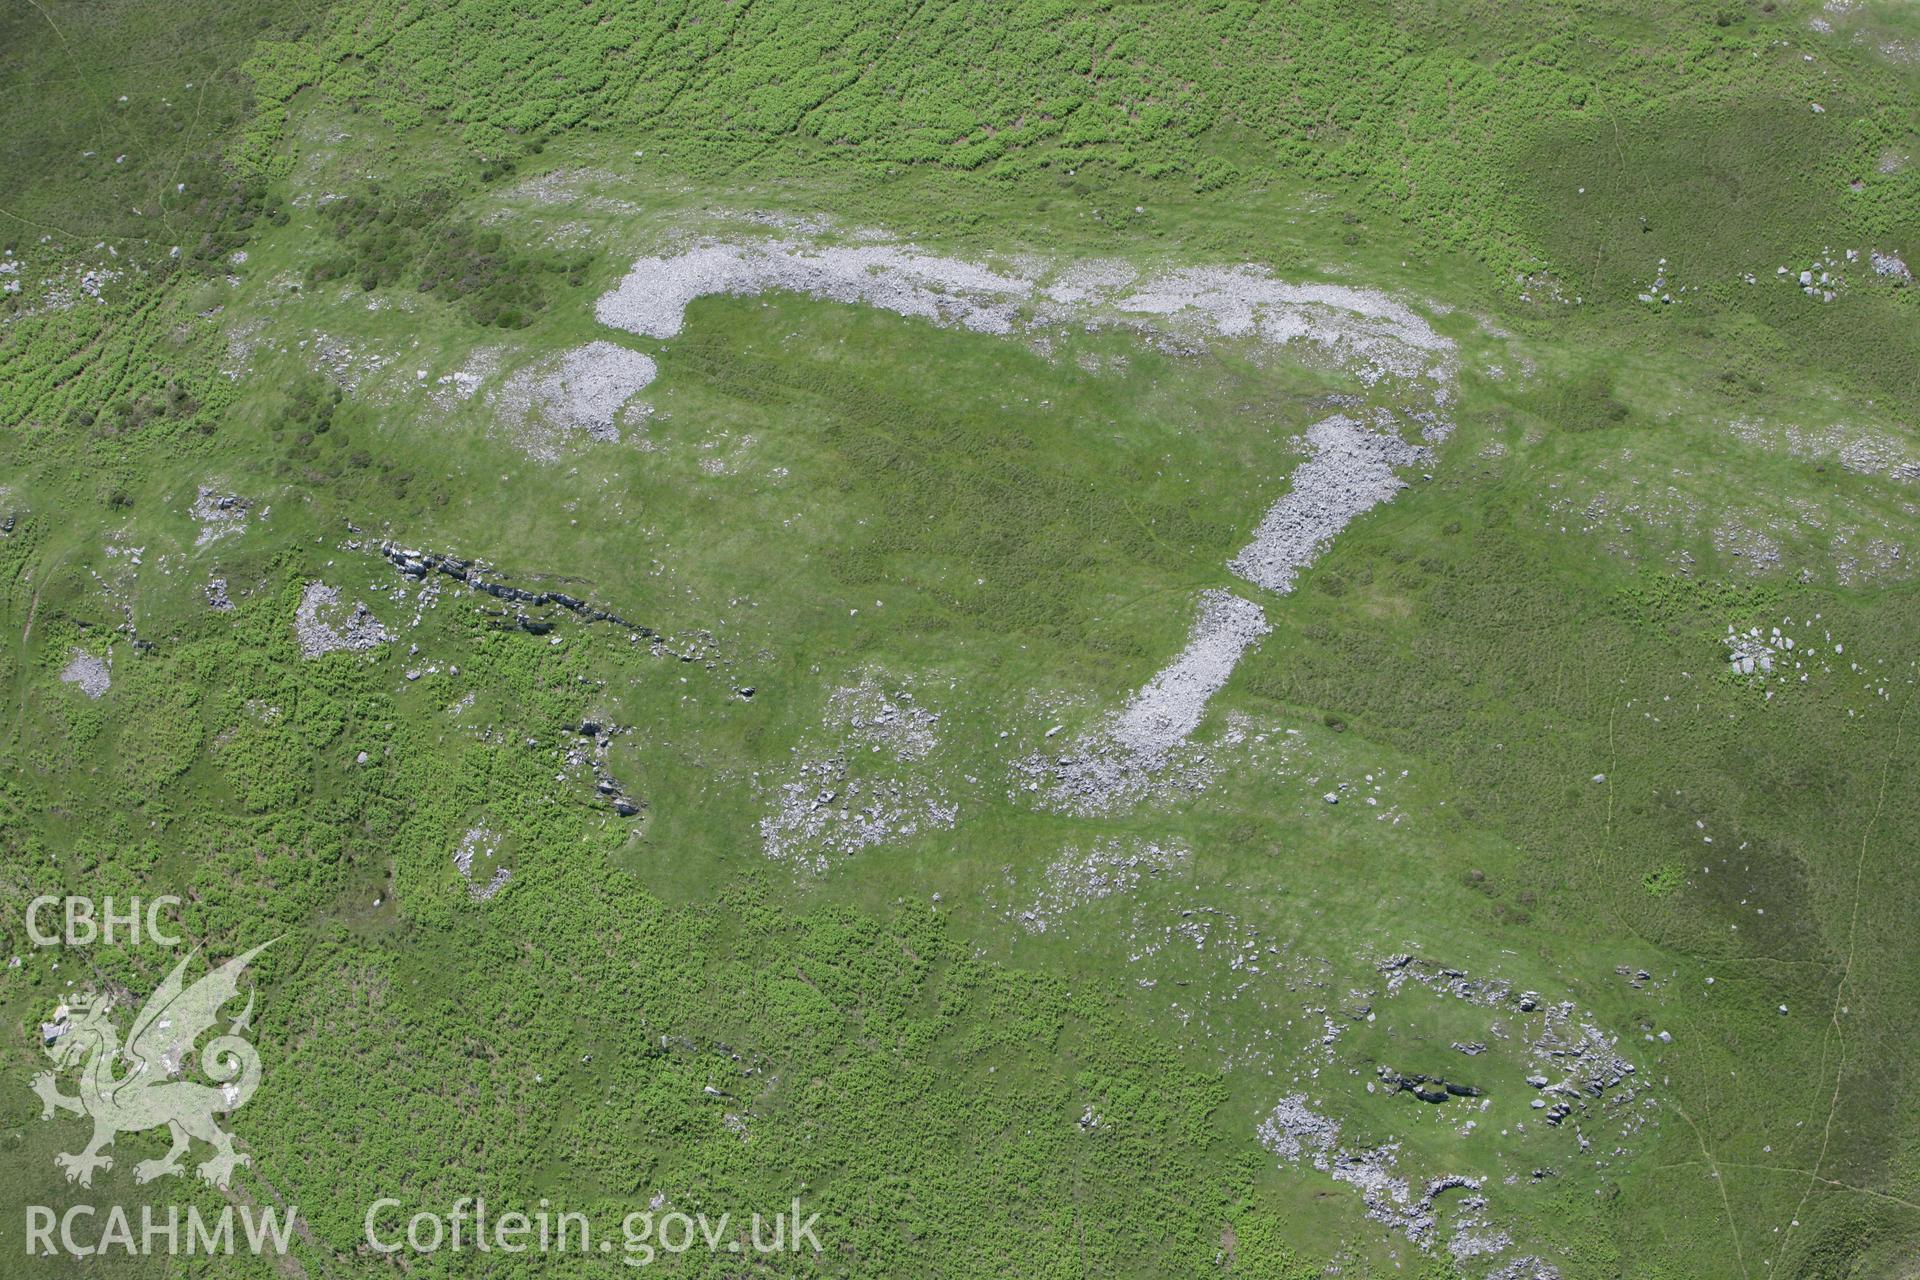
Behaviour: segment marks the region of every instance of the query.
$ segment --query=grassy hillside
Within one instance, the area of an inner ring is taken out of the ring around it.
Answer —
[[[307,1227],[286,1261],[103,1259],[130,1274],[382,1274],[362,1226],[372,1195],[443,1210],[462,1196],[588,1212],[819,1210],[824,1249],[751,1274],[1726,1277],[1905,1276],[1920,1227],[1904,1032],[1920,1014],[1906,858],[1920,832],[1914,788],[1916,290],[1873,257],[1920,262],[1920,34],[1902,6],[907,6],[387,3],[239,12],[39,3],[0,17],[10,129],[0,170],[0,469],[0,876],[6,880],[0,1251],[21,1251],[22,1205],[296,1204]],[[894,241],[1011,272],[1027,261],[1137,270],[1262,263],[1283,280],[1385,289],[1448,345],[1447,437],[1279,595],[1228,571],[1331,413],[1417,425],[1406,386],[1317,347],[1073,317],[1003,335],[790,292],[697,298],[664,340],[596,321],[595,306],[641,256],[776,235],[836,248]],[[184,932],[215,958],[264,942],[254,1026],[266,1082],[230,1125],[254,1160],[229,1191],[132,1178],[164,1138],[126,1133],[90,1193],[53,1166],[85,1125],[39,1122],[37,1027],[76,983],[138,1004],[179,957],[165,948],[34,948],[21,909],[37,893],[181,895]],[[1166,667],[1209,589],[1256,598],[1271,628],[1211,700],[1192,744],[1206,783],[1106,813],[1048,808],[1025,783]],[[596,436],[551,431],[517,388],[600,342],[655,363],[658,377]],[[1435,1210],[1430,1232],[1373,1211],[1355,1180],[1285,1154],[1260,1128],[1296,1093],[1354,1152],[1379,1153]],[[811,814],[851,788],[919,819],[889,838],[786,857],[768,831],[789,793]],[[1635,1069],[1562,1122],[1535,1106],[1539,1062],[1601,1050],[1552,1039],[1558,1008]],[[413,1275],[616,1273],[619,1261],[409,1255]],[[382,541],[469,561],[538,603],[395,567]],[[344,634],[361,603],[385,638],[310,654],[315,617]],[[1381,1083],[1409,1072],[1475,1088],[1431,1103]],[[1742,673],[1728,635],[1757,629],[1774,669]],[[743,1274],[699,1250],[658,1260],[676,1274]]]

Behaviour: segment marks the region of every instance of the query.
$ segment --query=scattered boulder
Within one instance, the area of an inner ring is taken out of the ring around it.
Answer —
[[[196,499],[190,509],[190,515],[203,526],[196,540],[196,546],[203,546],[242,529],[253,504],[252,500],[236,494],[219,494],[211,485],[198,486]]]
[[[1443,1103],[1454,1097],[1467,1098],[1482,1096],[1482,1091],[1476,1086],[1420,1073],[1401,1074],[1386,1066],[1377,1067],[1377,1074],[1390,1096],[1399,1092],[1410,1092],[1421,1101],[1433,1104]]]

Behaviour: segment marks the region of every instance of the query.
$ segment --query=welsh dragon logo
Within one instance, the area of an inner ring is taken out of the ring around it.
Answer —
[[[163,1158],[139,1161],[134,1170],[137,1183],[182,1173],[191,1138],[210,1145],[214,1153],[196,1167],[206,1182],[225,1189],[236,1167],[251,1163],[250,1157],[234,1150],[232,1137],[219,1126],[214,1116],[232,1114],[254,1094],[262,1075],[259,1054],[244,1036],[254,1003],[250,993],[245,1009],[197,1053],[199,1067],[213,1085],[179,1077],[200,1036],[217,1022],[221,1007],[236,997],[240,974],[269,942],[236,957],[187,986],[182,979],[192,954],[181,960],[137,1014],[124,1048],[110,1019],[110,1002],[77,998],[43,1030],[55,1069],[37,1074],[31,1085],[43,1102],[41,1119],[51,1119],[58,1110],[91,1117],[95,1126],[90,1142],[79,1152],[57,1154],[55,1160],[70,1181],[89,1187],[95,1170],[112,1168],[112,1158],[103,1152],[119,1134],[167,1126],[173,1145]],[[77,1097],[59,1093],[59,1077],[77,1068]]]

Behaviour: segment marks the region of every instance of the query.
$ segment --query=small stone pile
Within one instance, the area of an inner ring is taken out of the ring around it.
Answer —
[[[498,855],[500,838],[485,826],[474,826],[465,833],[453,856],[453,862],[462,879],[466,882],[469,895],[476,901],[484,902],[496,895],[511,880],[511,870],[503,866],[495,867],[485,884],[474,883],[474,864],[478,856],[491,864]]]
[[[1772,672],[1776,655],[1783,639],[1777,627],[1770,638],[1763,636],[1760,628],[1755,627],[1744,633],[1736,633],[1730,626],[1725,642],[1731,669],[1736,674],[1744,676],[1765,675]],[[1785,639],[1783,648],[1792,649],[1792,639]]]
[[[303,657],[311,659],[336,651],[364,652],[390,642],[393,637],[363,602],[356,602],[350,610],[341,605],[339,590],[318,580],[307,583],[296,611],[295,632]]]
[[[98,656],[76,648],[72,653],[70,660],[61,672],[59,677],[62,682],[74,685],[89,699],[99,699],[109,690],[111,683],[109,664]]]

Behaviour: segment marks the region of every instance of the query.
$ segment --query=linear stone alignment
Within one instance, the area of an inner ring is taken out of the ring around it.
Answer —
[[[679,334],[687,304],[700,297],[715,295],[751,296],[773,291],[788,291],[832,301],[866,304],[904,316],[914,316],[987,333],[1011,333],[1016,309],[1033,293],[1031,282],[952,257],[926,253],[910,246],[870,245],[813,248],[794,241],[774,240],[741,244],[706,242],[673,257],[641,257],[618,286],[599,300],[595,316],[601,323],[659,339]]]
[[[1198,616],[1183,651],[1135,694],[1112,727],[1113,738],[1138,755],[1160,754],[1183,742],[1199,725],[1210,697],[1224,686],[1245,650],[1271,630],[1260,607],[1220,589],[1203,592]]]
[[[596,607],[586,600],[559,591],[538,591],[515,587],[492,576],[491,567],[483,561],[403,547],[391,542],[381,542],[377,550],[405,576],[423,580],[431,572],[437,572],[466,584],[474,590],[508,602],[562,608],[589,622],[610,622],[646,638],[653,638],[656,634],[653,629]]]
[[[628,631],[633,638],[647,640],[656,654],[673,657],[687,663],[703,662],[711,668],[719,659],[712,635],[705,631],[668,636],[651,627],[595,605],[592,601],[560,591],[522,588],[501,580],[494,566],[483,560],[404,547],[387,540],[372,547],[403,575],[421,582],[434,573],[454,579],[475,591],[506,603],[512,611],[504,615],[519,629],[535,635],[551,633],[555,624],[550,617],[535,617],[516,607],[522,605],[563,610],[586,623],[605,622]]]
[[[1056,262],[1031,254],[1005,266],[991,266],[894,242],[830,245],[806,238],[737,240],[702,239],[677,252],[640,257],[617,287],[597,300],[596,319],[614,328],[663,340],[681,333],[688,304],[704,296],[752,296],[782,291],[846,303],[863,303],[897,314],[989,334],[1151,319],[1202,337],[1251,338],[1277,346],[1303,340],[1325,349],[1370,386],[1384,377],[1432,380],[1436,408],[1448,402],[1454,344],[1407,304],[1377,290],[1330,284],[1291,284],[1258,265],[1173,268],[1145,278],[1124,261],[1102,259]]]
[[[1046,807],[1085,814],[1107,813],[1154,795],[1198,784],[1208,773],[1204,762],[1184,758],[1188,739],[1203,718],[1208,701],[1225,684],[1242,654],[1270,630],[1258,605],[1217,588],[1202,593],[1197,617],[1182,652],[1130,698],[1125,708],[1090,733],[1077,738],[1057,756],[1036,755],[1016,765],[1016,773],[1045,786],[1039,800]]]
[[[1351,417],[1337,414],[1310,427],[1306,437],[1312,455],[1292,473],[1290,490],[1271,507],[1256,531],[1254,541],[1230,562],[1229,568],[1248,581],[1281,594],[1291,593],[1297,572],[1309,565],[1354,518],[1390,499],[1405,485],[1393,469],[1430,460],[1430,450],[1405,443],[1393,435],[1371,433]]]

